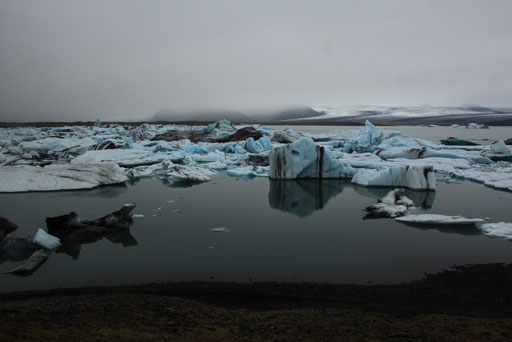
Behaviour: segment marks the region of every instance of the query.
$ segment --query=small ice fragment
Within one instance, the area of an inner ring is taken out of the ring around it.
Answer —
[[[45,231],[39,228],[32,241],[38,245],[46,249],[51,250],[58,248],[61,244],[60,239],[54,236],[49,234]]]
[[[141,218],[145,216],[142,214],[133,214],[132,217],[137,218]]]
[[[168,203],[174,203],[174,200],[167,200]]]
[[[209,246],[208,249],[214,249],[214,246]]]
[[[465,225],[473,224],[485,221],[480,218],[467,218],[459,215],[451,216],[435,214],[420,214],[418,215],[409,215],[395,218],[396,221],[413,223],[434,224],[456,225],[460,224]]]
[[[215,227],[217,228],[213,228],[212,231],[215,232],[230,232],[228,231],[230,230],[225,227]]]

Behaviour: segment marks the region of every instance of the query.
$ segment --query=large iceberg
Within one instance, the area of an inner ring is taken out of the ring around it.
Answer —
[[[92,188],[102,185],[121,183],[127,180],[125,173],[119,166],[113,163],[102,163],[85,165],[75,164],[61,164],[49,165],[44,167],[24,165],[16,166],[8,166],[0,168],[0,192],[46,191],[62,190],[69,189],[85,189]]]
[[[269,154],[270,169],[269,176],[272,179],[290,179],[313,178],[349,178],[353,176],[356,171],[350,166],[332,158],[324,146],[317,145],[311,140],[307,138],[302,138],[291,144],[274,147]]]
[[[401,187],[424,190],[435,190],[436,186],[435,176],[433,167],[429,165],[407,165],[403,166],[399,166],[391,167],[379,170],[369,169],[360,170],[353,176],[352,183],[365,186],[378,186]]]

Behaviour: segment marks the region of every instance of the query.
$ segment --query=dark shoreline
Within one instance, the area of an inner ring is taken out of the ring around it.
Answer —
[[[382,285],[376,284],[361,285],[347,284],[276,282],[253,282],[245,283],[208,281],[148,283],[139,285],[68,288],[2,293],[0,295],[0,303],[7,301],[49,297],[86,295],[127,294],[154,294],[193,299],[212,304],[234,308],[249,308],[259,310],[312,307],[347,308],[368,311],[403,315],[428,314],[446,314],[479,317],[512,317],[512,264],[480,264],[474,265],[458,266],[453,269],[433,274],[426,274],[424,278],[401,284]]]
[[[182,341],[319,341],[358,341],[362,340],[379,341],[494,341],[511,340],[512,334],[512,264],[483,264],[458,267],[453,270],[427,275],[423,279],[400,285],[338,285],[318,283],[294,283],[260,282],[252,283],[196,282],[160,283],[130,286],[93,287],[6,293],[0,295],[0,314],[2,318],[1,341],[66,341],[70,340],[91,341],[159,341],[163,340]]]

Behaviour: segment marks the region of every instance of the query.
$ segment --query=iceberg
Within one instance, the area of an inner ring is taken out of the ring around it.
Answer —
[[[355,171],[352,167],[331,157],[328,151],[322,146],[316,144],[311,140],[307,138],[302,138],[291,144],[275,147],[270,151],[269,158],[270,168],[269,177],[272,179],[290,179],[313,178],[350,178],[354,175]]]
[[[61,245],[60,240],[60,239],[54,236],[49,234],[43,230],[42,229],[38,229],[38,230],[34,237],[32,241],[39,246],[48,250],[52,250],[57,248]]]
[[[344,146],[344,152],[355,152],[359,153],[366,152],[372,152],[375,148],[375,146],[381,144],[383,140],[383,135],[382,130],[378,127],[373,125],[370,121],[366,120],[364,129],[361,129],[358,135],[350,139]]]
[[[413,189],[430,190],[435,190],[436,186],[435,176],[433,167],[429,165],[406,165],[404,166],[399,166],[391,167],[379,170],[370,169],[360,170],[356,173],[352,179],[352,183],[365,186],[380,186],[405,187]]]
[[[378,218],[395,218],[404,215],[408,208],[414,206],[414,202],[405,196],[400,194],[400,190],[398,188],[387,193],[383,198],[379,199],[377,204],[367,207],[364,210],[366,213],[365,219],[369,218],[373,219]]]
[[[56,164],[43,167],[26,165],[14,166],[5,166],[0,168],[0,192],[48,191],[76,189],[88,189],[103,185],[113,184],[125,182],[127,178],[123,170],[117,165],[113,163],[95,164],[84,165],[76,164]]]
[[[512,223],[500,222],[496,223],[488,223],[482,224],[480,228],[484,234],[490,237],[504,238],[504,239],[508,240],[512,240]]]
[[[272,145],[270,140],[271,139],[266,136],[262,137],[256,141],[251,137],[248,138],[246,142],[246,150],[249,152],[257,154],[262,152],[271,150],[272,149]]]
[[[484,222],[486,220],[479,218],[468,218],[458,215],[454,216],[450,216],[437,214],[420,214],[416,215],[409,215],[395,218],[396,221],[402,222],[413,223],[426,224],[449,225],[472,225],[476,223]]]

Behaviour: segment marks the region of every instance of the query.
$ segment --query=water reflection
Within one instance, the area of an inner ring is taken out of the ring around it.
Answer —
[[[341,193],[346,186],[351,186],[350,181],[335,179],[305,179],[301,180],[269,180],[270,184],[270,188],[268,197],[270,206],[275,209],[281,210],[295,215],[299,217],[306,217],[323,208],[330,199]]]
[[[481,235],[483,234],[481,230],[477,228],[474,224],[458,225],[440,225],[419,223],[409,222],[399,222],[403,224],[413,228],[424,230],[438,230],[439,232],[451,234],[470,235],[468,236],[475,235]]]
[[[67,240],[63,240],[62,244],[59,248],[54,251],[57,253],[62,253],[66,254],[70,256],[75,260],[79,259],[80,252],[83,244],[91,244],[99,241],[104,238],[108,240],[113,243],[120,244],[124,247],[128,247],[137,246],[138,244],[137,240],[131,234],[129,230],[128,230],[102,235],[92,236],[86,237],[79,239]]]
[[[373,187],[364,187],[351,184],[350,180],[332,179],[303,179],[301,180],[269,180],[270,186],[269,195],[268,195],[270,207],[293,214],[302,218],[312,215],[316,211],[322,209],[330,199],[340,194],[347,187],[352,188],[361,196],[379,199],[395,188]],[[405,189],[403,194],[412,200],[417,207],[428,208],[432,208],[436,194],[434,191],[417,191],[409,189]]]
[[[428,209],[432,207],[435,199],[436,193],[435,191],[421,191],[409,189],[404,189],[403,194],[414,202],[415,206],[424,208]],[[355,191],[359,194],[363,196],[368,197],[379,199],[383,197],[390,191],[395,188],[389,187],[366,187],[355,185],[353,185]]]

